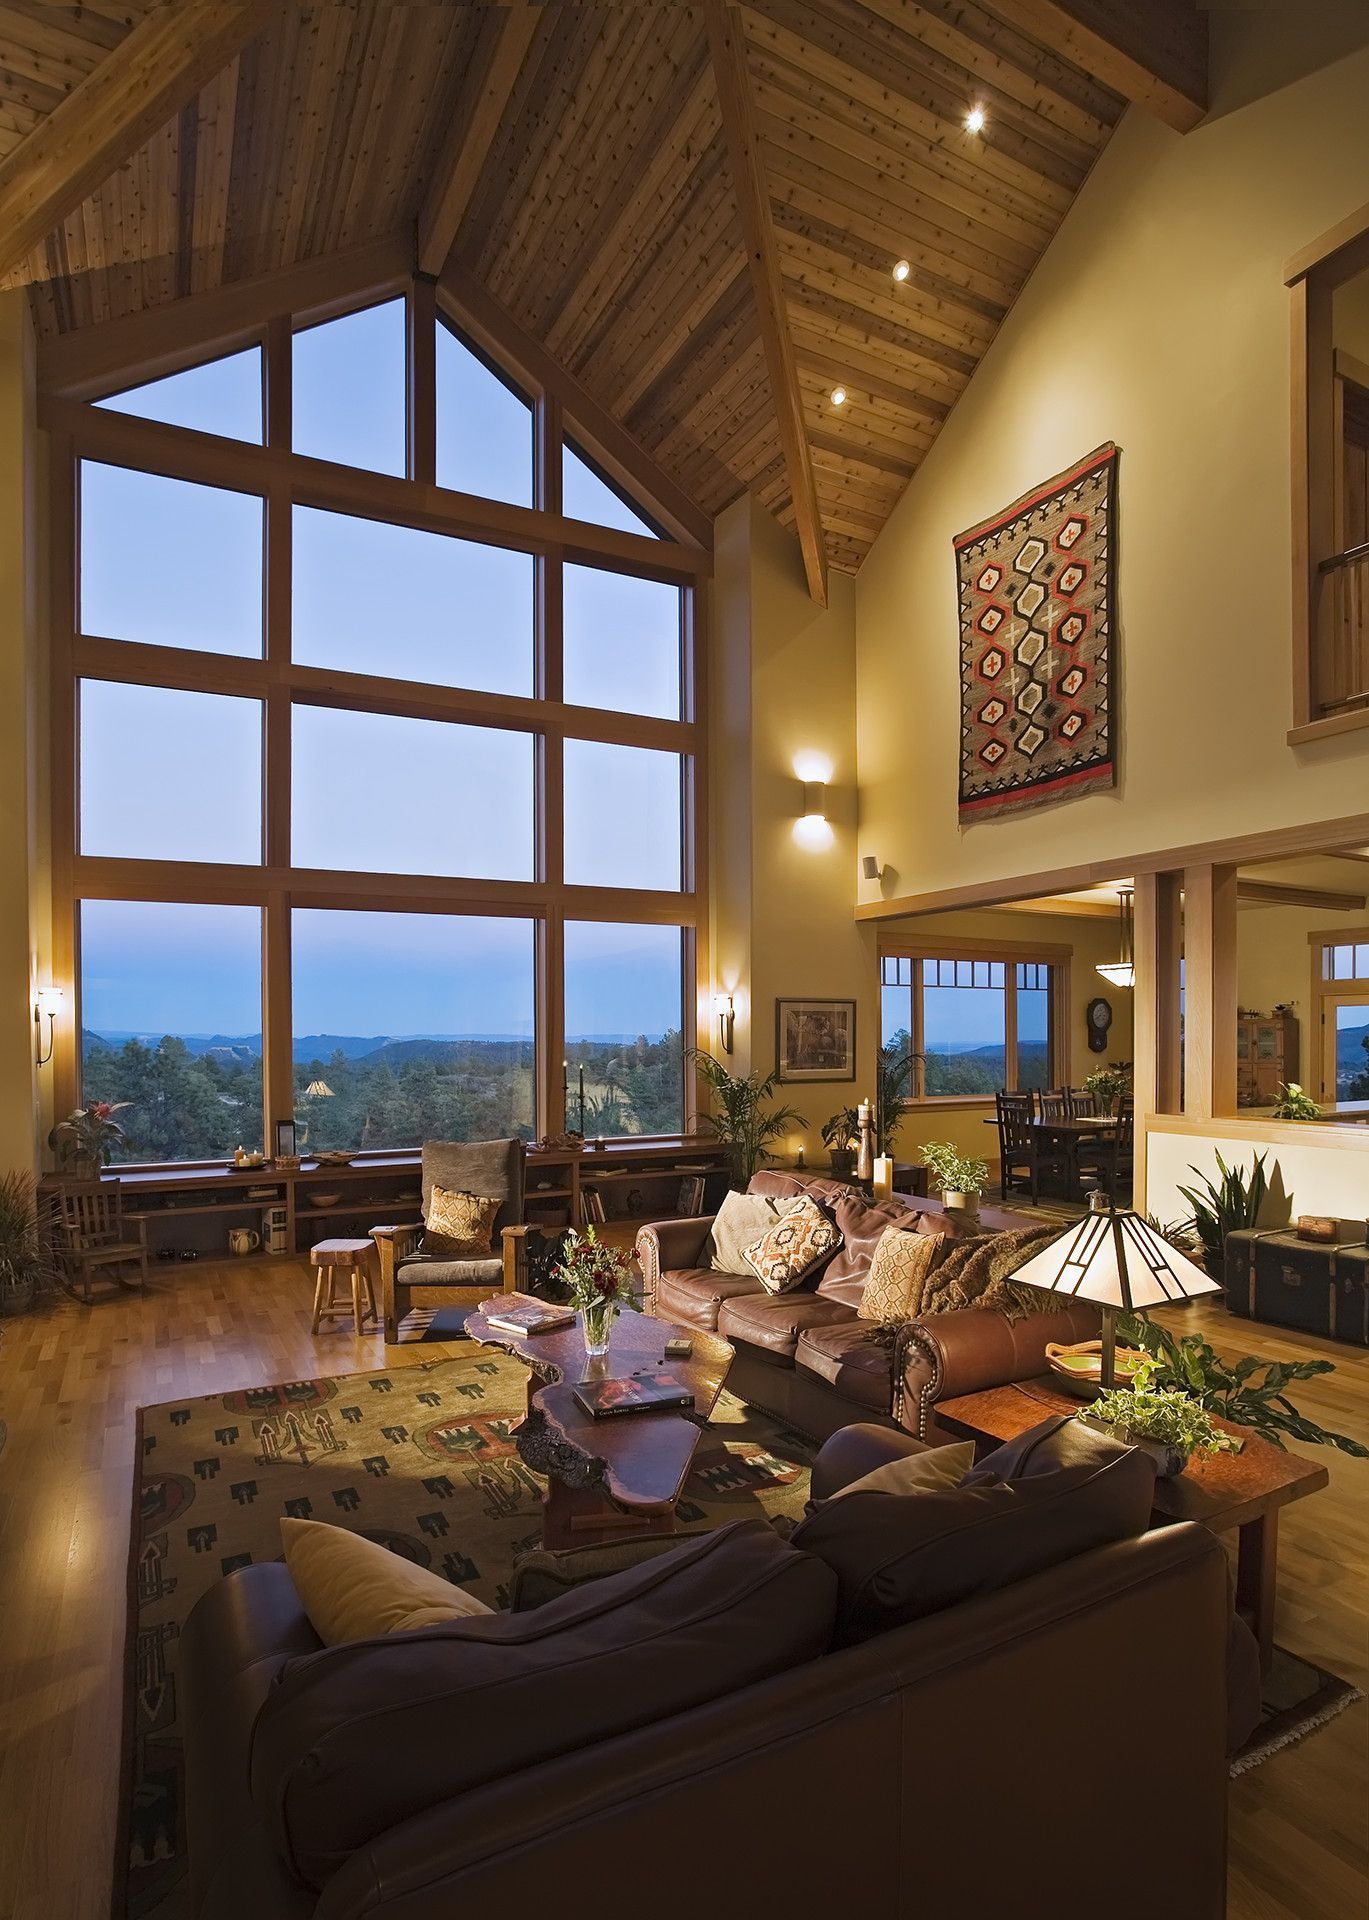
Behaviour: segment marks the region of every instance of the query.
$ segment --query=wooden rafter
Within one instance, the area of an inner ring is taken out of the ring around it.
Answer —
[[[191,98],[270,20],[267,8],[244,0],[179,0],[142,20],[99,65],[38,124],[0,166],[0,274],[11,270]]]
[[[468,118],[457,113],[453,118],[418,218],[418,260],[421,273],[436,276],[444,269],[540,19],[540,7],[524,4],[501,8],[498,33],[475,105]]]
[[[759,323],[810,594],[820,606],[827,606],[826,556],[795,356],[788,324],[781,267],[773,229],[768,192],[754,126],[741,25],[734,10],[721,0],[705,0],[704,11],[730,169],[755,294]]]
[[[1092,0],[992,0],[994,12],[1019,26],[1118,93],[1182,133],[1192,130],[1208,111],[1208,13],[1189,0]]]

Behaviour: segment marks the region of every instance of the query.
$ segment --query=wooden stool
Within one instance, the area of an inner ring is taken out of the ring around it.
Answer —
[[[345,1319],[350,1311],[357,1335],[363,1333],[363,1322],[367,1318],[378,1325],[378,1318],[373,1279],[374,1243],[369,1239],[331,1238],[315,1243],[310,1254],[311,1263],[318,1269],[311,1331],[317,1334],[321,1320]],[[346,1297],[348,1273],[350,1277],[350,1309]],[[363,1286],[367,1305],[363,1311]]]

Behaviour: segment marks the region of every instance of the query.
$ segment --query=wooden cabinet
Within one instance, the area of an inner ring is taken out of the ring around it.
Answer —
[[[1299,1079],[1299,1032],[1297,1017],[1289,1012],[1268,1015],[1239,1016],[1237,1026],[1237,1076],[1238,1104],[1244,1107],[1264,1107],[1276,1104],[1282,1084]]]

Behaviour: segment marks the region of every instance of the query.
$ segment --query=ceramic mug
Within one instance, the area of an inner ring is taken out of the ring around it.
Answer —
[[[262,1238],[258,1232],[244,1228],[230,1229],[228,1237],[230,1251],[235,1255],[246,1255],[260,1247]]]

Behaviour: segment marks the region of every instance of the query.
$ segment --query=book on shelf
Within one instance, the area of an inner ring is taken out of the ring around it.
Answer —
[[[585,1412],[596,1418],[666,1409],[688,1409],[694,1406],[694,1395],[670,1372],[647,1371],[623,1377],[579,1384],[574,1387],[574,1397]]]
[[[678,1217],[696,1217],[704,1211],[705,1181],[703,1174],[689,1174],[681,1181],[677,1202]]]
[[[606,1220],[606,1213],[602,1194],[594,1188],[585,1187],[581,1193],[581,1209],[582,1223],[586,1225],[601,1223]]]
[[[532,1335],[562,1329],[575,1323],[575,1311],[563,1306],[528,1298],[518,1304],[501,1306],[498,1310],[486,1315],[488,1326],[515,1335]]]

